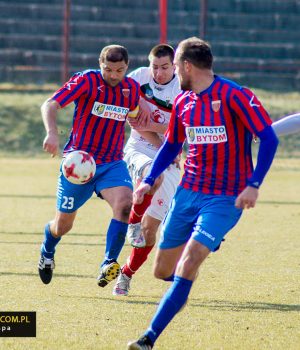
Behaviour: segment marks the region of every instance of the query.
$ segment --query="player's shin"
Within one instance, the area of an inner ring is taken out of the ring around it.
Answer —
[[[129,224],[135,224],[141,222],[143,216],[147,209],[151,203],[152,197],[153,199],[153,194],[146,194],[145,193],[143,202],[139,204],[134,204],[132,207],[129,218]]]
[[[120,253],[122,249],[124,244],[128,226],[128,224],[117,220],[116,219],[112,219],[109,226],[107,233],[106,244],[105,259],[103,262],[101,266],[105,265],[108,262],[112,260],[117,260]]]
[[[122,273],[126,275],[131,278],[134,273],[140,268],[147,259],[148,256],[152,249],[153,249],[154,245],[150,246],[148,246],[141,248],[133,248],[127,262],[122,268]]]
[[[41,247],[41,251],[42,255],[48,259],[52,259],[54,256],[56,244],[57,245],[61,239],[61,237],[56,238],[51,234],[50,227],[50,223],[47,223],[45,227],[45,229],[44,233],[45,237]]]
[[[192,286],[193,281],[188,280],[179,276],[175,276],[174,281],[162,299],[148,329],[145,334],[145,335],[149,337],[153,344],[162,332],[167,326],[173,318],[186,302]]]

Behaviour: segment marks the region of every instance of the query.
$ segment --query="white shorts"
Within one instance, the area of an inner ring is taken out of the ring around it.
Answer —
[[[154,195],[150,205],[146,211],[145,215],[146,214],[158,220],[162,221],[166,215],[180,180],[180,170],[172,163],[163,173],[164,179],[161,185]],[[128,170],[134,184],[135,186],[138,181],[142,179],[142,175],[144,168],[152,163],[153,159],[144,154],[133,149],[127,149],[125,155],[124,159],[127,164]]]

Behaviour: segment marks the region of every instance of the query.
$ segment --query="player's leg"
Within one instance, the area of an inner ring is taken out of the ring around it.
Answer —
[[[118,257],[124,244],[128,226],[128,219],[132,203],[132,184],[131,179],[124,161],[117,161],[106,165],[103,167],[104,171],[100,181],[97,183],[96,190],[99,196],[103,198],[110,206],[113,212],[113,218],[112,218],[107,231],[105,256],[100,267],[100,273],[97,280],[98,285],[102,287],[106,286],[110,281],[117,277],[120,271],[120,266],[117,262]]]
[[[127,238],[130,244],[134,247],[139,248],[145,246],[145,241],[143,236],[141,233],[141,222],[144,214],[147,209],[151,203],[154,194],[160,186],[163,180],[163,174],[157,178],[150,192],[147,193],[144,197],[143,202],[139,204],[135,204],[132,206],[129,218],[129,225],[128,229]],[[135,186],[137,186],[145,175],[149,167],[152,162],[152,159],[146,155],[138,151],[129,149],[126,153],[124,160],[126,161],[129,171],[131,177]]]
[[[141,231],[146,243],[146,247],[137,248],[133,248],[130,255],[127,260],[126,264],[122,268],[116,284],[113,291],[113,295],[128,295],[130,284],[132,277],[144,263],[146,261],[149,254],[154,246],[156,239],[156,234],[159,228],[161,222],[165,217],[168,211],[172,199],[175,193],[180,177],[180,171],[177,167],[172,165],[164,173],[164,179],[161,185],[155,193],[150,205],[144,215],[141,224]],[[175,268],[175,264],[174,266],[170,274],[173,274]]]
[[[152,217],[148,215],[144,215],[142,222],[142,234],[144,237],[146,242],[146,246],[140,248],[132,247],[131,253],[126,262],[122,267],[121,272],[115,285],[113,291],[113,295],[119,295],[124,296],[128,295],[130,287],[130,283],[133,275],[134,275],[147,259],[148,256],[154,246],[156,238],[156,233],[160,225],[161,221]]]
[[[55,265],[54,260],[55,249],[62,236],[71,230],[77,211],[91,196],[93,192],[93,185],[89,183],[82,185],[76,185],[72,184],[65,179],[61,174],[58,180],[57,195],[57,211],[54,219],[45,225],[44,236],[44,240],[41,246],[41,255],[38,268],[40,277],[44,284],[50,283]]]
[[[219,246],[224,236],[238,221],[241,215],[242,211],[234,207],[234,198],[223,196],[205,196],[201,195],[205,202],[201,200],[199,195],[199,213],[192,230],[190,238],[177,265],[174,280],[171,286],[162,299],[148,329],[142,337],[143,341],[148,343],[152,346],[158,337],[170,322],[179,310],[183,307],[186,302],[194,280],[196,278],[199,267],[207,257],[211,251],[215,251]]]

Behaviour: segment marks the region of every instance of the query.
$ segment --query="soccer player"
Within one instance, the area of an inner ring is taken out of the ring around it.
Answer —
[[[174,100],[181,90],[178,78],[174,73],[174,50],[170,45],[160,44],[152,48],[148,57],[151,66],[139,68],[128,75],[141,85],[141,94],[140,113],[149,113],[151,122],[143,128],[135,123],[130,136],[125,148],[125,160],[134,183],[139,184],[149,168],[156,153],[164,139],[164,134],[168,125]],[[142,203],[133,205],[129,219],[129,225],[127,237],[133,247],[127,262],[122,268],[116,284],[113,290],[113,295],[128,295],[131,280],[133,275],[142,265],[146,260],[155,243],[157,231],[161,222],[165,216],[180,179],[180,170],[177,164],[173,163],[156,180],[150,191],[145,195]]]
[[[141,338],[128,344],[129,350],[145,350],[152,349],[156,340],[176,314],[186,302],[199,267],[210,253],[218,249],[225,234],[236,225],[244,209],[254,207],[258,196],[258,190],[272,162],[278,144],[278,140],[271,126],[272,122],[264,108],[253,92],[213,73],[212,66],[213,57],[210,46],[203,40],[194,37],[182,41],[177,48],[174,61],[183,92],[175,100],[165,142],[158,152],[148,173],[134,193],[133,200],[138,204],[151,187],[156,177],[169,165],[181,148],[184,141],[189,144],[183,177],[172,202],[171,207],[164,222],[154,267],[154,273],[157,278],[173,280],[172,285],[162,299],[148,329]],[[253,172],[251,153],[251,142],[253,133],[260,138],[257,164]]]
[[[58,90],[54,94],[51,98],[45,101],[41,108],[44,125],[47,133],[43,145],[44,150],[55,156],[59,151],[59,143],[56,120],[58,110],[73,102],[75,105],[72,128],[69,139],[64,148],[64,155],[75,150],[84,150],[94,157],[96,164],[96,174],[90,182],[82,185],[75,185],[68,182],[60,172],[57,189],[57,208],[55,218],[45,225],[45,236],[41,248],[41,256],[38,268],[41,280],[46,284],[50,283],[53,273],[55,248],[62,236],[71,230],[77,211],[95,192],[98,197],[105,200],[112,209],[113,215],[107,232],[105,256],[100,268],[100,274],[98,278],[98,285],[102,287],[118,276],[120,269],[117,259],[125,240],[128,224],[128,219],[132,202],[132,182],[123,158],[123,151],[125,132],[125,123],[128,116],[133,116],[137,113],[139,98],[139,84],[134,80],[125,76],[128,66],[128,53],[124,47],[117,45],[103,47],[99,59],[100,70],[88,70],[76,74]]]
[[[296,114],[289,115],[282,118],[278,120],[272,124],[272,127],[277,136],[281,136],[293,134],[299,132],[300,132],[300,113],[296,113]]]

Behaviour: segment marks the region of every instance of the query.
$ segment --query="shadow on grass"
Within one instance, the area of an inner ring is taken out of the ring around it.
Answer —
[[[22,276],[35,277],[39,278],[38,275],[38,270],[36,273],[22,272],[12,272],[6,271],[8,272],[0,272],[0,277],[3,276]],[[93,275],[85,275],[73,274],[69,274],[55,273],[54,277],[61,278],[78,278],[95,279],[96,281],[96,277]]]
[[[210,309],[218,311],[233,311],[238,312],[247,311],[251,312],[252,311],[265,311],[296,312],[300,311],[300,304],[281,304],[262,302],[233,302],[229,301],[217,300],[207,301],[199,303],[194,303],[192,298],[192,300],[188,301],[188,307],[200,307],[204,309]],[[162,295],[158,296],[154,295],[150,297],[152,299],[156,299],[156,301],[150,301],[147,295],[148,300],[134,300],[137,298],[145,298],[145,296],[139,295],[124,297],[119,297],[87,296],[64,296],[67,298],[69,297],[79,299],[91,299],[96,300],[98,299],[110,301],[118,303],[122,303],[140,305],[158,305]]]
[[[300,312],[300,304],[281,304],[262,302],[235,302],[220,300],[215,300],[203,302],[194,303],[192,299],[188,305],[192,307],[198,307],[207,309],[211,309],[221,311],[234,311],[238,312],[245,311],[275,311],[288,312],[295,311]]]
[[[28,198],[33,199],[48,199],[53,198],[51,199],[56,199],[56,196],[54,195],[37,195],[17,194],[0,194],[0,198],[17,198],[24,199]],[[259,201],[260,204],[264,204],[271,205],[269,204],[276,205],[300,205],[300,202],[288,201]],[[95,196],[93,196],[93,197],[89,199],[95,200],[99,198]]]
[[[79,243],[63,242],[59,244],[61,245],[72,246],[105,246],[105,244],[103,243]],[[39,242],[23,242],[17,241],[19,242],[11,241],[0,241],[0,244],[8,244],[25,245],[36,245],[41,243]]]
[[[44,234],[42,231],[38,232],[8,232],[2,231],[0,234],[11,235],[20,235],[37,236],[41,236],[41,238]],[[75,236],[78,237],[93,237],[106,236],[106,233],[91,234],[89,233],[82,233],[70,232],[72,233],[68,233],[67,237]]]
[[[43,195],[35,194],[37,195],[25,194],[0,194],[0,198],[17,198],[24,199],[28,198],[33,199],[56,199],[56,195]],[[95,196],[94,196],[89,199],[90,200],[95,200],[99,198]]]
[[[228,311],[240,312],[247,311],[251,312],[260,311],[258,312],[265,311],[294,312],[300,312],[300,304],[282,304],[262,302],[235,302],[223,300],[199,301],[199,299],[189,299],[188,303],[188,307],[208,309],[225,312]],[[101,295],[97,296],[77,296],[67,295],[61,297],[69,299],[78,299],[101,300],[105,300],[117,303],[121,303],[139,305],[158,305],[162,295],[147,296],[147,300],[135,300],[146,297],[143,295],[137,295],[125,297],[105,297]],[[94,275],[65,274],[55,273],[55,278],[74,278],[95,279]],[[26,276],[38,278],[38,273],[15,272],[11,272],[0,272],[0,276]],[[149,298],[157,300],[153,301],[149,300]]]

